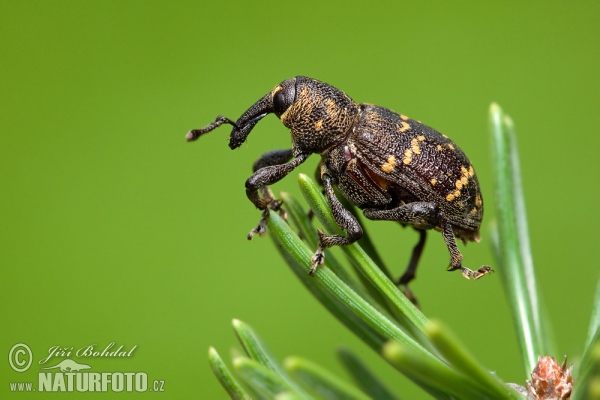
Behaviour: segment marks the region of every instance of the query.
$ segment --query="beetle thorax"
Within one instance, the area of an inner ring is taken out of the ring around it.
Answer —
[[[308,78],[298,77],[296,88],[296,98],[293,104],[280,117],[283,124],[291,130],[293,145],[295,152],[323,153],[330,148],[343,142],[346,138],[357,114],[359,109],[357,104],[343,92],[327,84]]]

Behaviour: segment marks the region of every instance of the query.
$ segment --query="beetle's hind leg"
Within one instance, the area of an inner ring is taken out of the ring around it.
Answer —
[[[285,211],[281,209],[282,201],[275,199],[272,192],[268,186],[280,180],[295,168],[307,159],[308,155],[301,155],[290,161],[294,155],[291,149],[284,149],[282,150],[276,150],[265,153],[254,163],[253,168],[254,173],[246,182],[246,192],[247,196],[258,209],[263,210],[261,219],[257,226],[250,231],[247,238],[250,239],[257,233],[262,237],[266,232],[266,219],[269,214],[269,210],[279,211],[281,216],[285,218]]]
[[[472,279],[476,280],[489,273],[493,272],[492,268],[486,265],[482,266],[476,272],[470,269],[462,266],[462,262],[463,256],[457,247],[453,231],[450,223],[444,221],[442,231],[442,235],[444,239],[451,256],[451,261],[447,270],[452,271],[460,269],[463,276],[467,279]]]
[[[456,244],[452,227],[443,214],[435,204],[427,202],[412,202],[390,210],[367,209],[363,210],[365,216],[370,219],[377,220],[393,220],[422,229],[426,229],[433,228],[437,226],[441,227],[443,237],[451,257],[451,261],[448,270],[452,271],[460,269],[464,277],[468,279],[477,279],[493,271],[489,266],[484,265],[476,271],[470,269],[462,266],[462,261],[463,257]]]
[[[324,263],[324,249],[334,246],[340,246],[352,244],[362,236],[363,232],[362,228],[354,216],[347,210],[343,206],[334,193],[332,178],[325,172],[322,177],[325,193],[334,218],[338,226],[347,232],[347,236],[339,235],[330,235],[318,230],[319,242],[317,250],[311,259],[312,267],[308,274],[314,275],[318,267]]]

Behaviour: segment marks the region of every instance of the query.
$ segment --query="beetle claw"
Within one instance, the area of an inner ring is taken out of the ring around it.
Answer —
[[[282,218],[287,222],[287,214],[285,210],[281,208],[283,201],[272,198],[264,198],[260,200],[264,205],[261,219],[256,227],[251,230],[246,237],[250,240],[257,234],[261,237],[265,235],[267,231],[266,220],[269,215],[270,210],[277,211]]]
[[[476,280],[486,275],[494,272],[494,270],[490,267],[486,265],[485,265],[481,267],[474,273],[473,278],[475,280]]]
[[[266,234],[267,228],[266,223],[266,219],[269,215],[269,209],[267,208],[262,212],[262,217],[257,226],[250,231],[247,236],[248,240],[251,240],[254,236],[257,232],[259,236],[262,237]]]
[[[460,268],[463,277],[467,279],[471,279],[476,280],[490,273],[494,272],[494,270],[490,267],[486,265],[485,265],[481,267],[476,271],[474,271],[468,268],[460,266],[461,267],[449,269],[449,271],[458,269]]]

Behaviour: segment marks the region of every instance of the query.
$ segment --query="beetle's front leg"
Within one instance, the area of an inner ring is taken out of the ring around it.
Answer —
[[[319,242],[317,250],[311,259],[311,262],[313,266],[309,272],[311,276],[315,274],[317,268],[324,263],[324,249],[333,246],[340,246],[352,244],[362,236],[363,232],[362,228],[354,216],[347,210],[342,205],[335,195],[333,187],[332,178],[325,172],[322,177],[325,193],[334,218],[338,226],[347,232],[347,236],[339,235],[330,235],[318,230]]]
[[[292,157],[291,150],[278,150],[266,153],[256,161],[253,168],[255,172],[246,182],[246,193],[248,198],[258,209],[263,210],[262,218],[257,226],[251,230],[247,237],[251,240],[256,232],[262,237],[266,231],[266,218],[269,213],[269,208],[276,210],[281,206],[281,202],[274,199],[268,186],[279,181],[308,158],[308,154],[301,154],[289,162],[285,162]],[[260,197],[259,190],[263,192],[263,198]]]
[[[293,153],[292,149],[283,149],[281,150],[275,150],[264,153],[253,165],[253,171],[254,173],[265,167],[284,164],[293,158]],[[267,206],[270,210],[279,211],[281,216],[285,219],[285,212],[281,209],[282,201],[275,199],[273,194],[268,185],[266,185],[260,188],[260,192],[264,201],[269,201]]]

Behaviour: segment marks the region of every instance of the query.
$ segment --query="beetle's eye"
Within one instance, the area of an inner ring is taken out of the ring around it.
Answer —
[[[293,104],[295,97],[295,89],[294,85],[286,85],[287,87],[284,86],[283,88],[276,92],[273,98],[274,113],[279,117]]]

